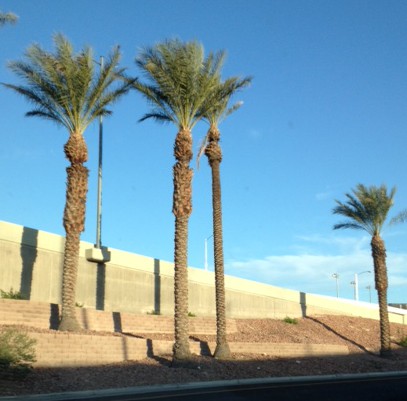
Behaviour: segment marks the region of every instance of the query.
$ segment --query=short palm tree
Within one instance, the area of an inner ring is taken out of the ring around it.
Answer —
[[[4,13],[0,11],[0,27],[8,23],[13,24],[17,22],[18,18],[15,14],[8,12],[9,13]]]
[[[240,89],[249,85],[252,78],[231,78],[222,83],[219,82],[212,95],[207,99],[208,105],[203,118],[209,123],[209,129],[199,152],[198,159],[203,153],[207,156],[209,164],[211,168],[212,180],[212,200],[213,222],[214,255],[215,275],[216,313],[217,338],[214,356],[220,359],[227,359],[231,354],[226,335],[225,289],[224,282],[223,232],[222,221],[221,187],[220,170],[220,164],[222,160],[222,151],[219,144],[220,138],[219,124],[227,117],[241,106],[241,101],[230,107],[228,105],[231,96]]]
[[[33,109],[25,114],[30,117],[35,116],[50,120],[67,129],[69,138],[64,147],[65,155],[71,164],[67,169],[67,180],[66,201],[63,219],[63,223],[66,233],[63,268],[62,295],[62,310],[59,330],[72,331],[79,329],[75,311],[75,295],[79,257],[80,233],[84,230],[86,199],[88,184],[88,169],[84,165],[88,157],[87,146],[84,139],[84,133],[89,124],[100,116],[112,114],[106,108],[129,90],[132,82],[123,80],[124,69],[116,69],[120,59],[119,49],[115,48],[106,63],[102,71],[96,73],[91,48],[86,48],[78,54],[74,54],[72,46],[64,36],[59,34],[54,37],[55,53],[46,52],[38,45],[31,46],[26,52],[26,60],[11,62],[8,67],[25,83],[21,85],[11,84],[4,85],[20,94],[33,104]]]
[[[193,172],[189,165],[193,155],[192,144],[192,129],[202,116],[204,103],[216,82],[223,59],[223,53],[211,54],[205,59],[202,45],[195,41],[184,43],[176,39],[163,42],[142,51],[136,58],[136,63],[148,79],[148,83],[136,83],[135,88],[145,97],[152,107],[151,111],[142,117],[140,121],[152,118],[160,122],[171,122],[177,126],[178,132],[175,139],[174,152],[176,162],[173,168],[173,206],[172,211],[175,217],[174,286],[174,308],[175,342],[173,350],[173,361],[181,361],[190,358],[188,323],[188,276],[187,272],[188,228],[189,217],[192,211],[192,180]]]
[[[333,213],[347,217],[348,221],[334,225],[334,229],[344,229],[348,228],[353,229],[364,230],[372,236],[371,245],[375,276],[375,287],[378,293],[380,321],[380,336],[381,348],[380,352],[382,356],[390,355],[391,351],[390,340],[390,328],[388,315],[387,294],[388,282],[386,262],[386,253],[385,244],[380,235],[390,209],[393,205],[396,188],[392,188],[388,194],[385,184],[379,187],[373,186],[367,187],[359,183],[356,189],[352,190],[353,194],[346,194],[347,200],[345,203],[336,200],[337,206],[333,209]]]

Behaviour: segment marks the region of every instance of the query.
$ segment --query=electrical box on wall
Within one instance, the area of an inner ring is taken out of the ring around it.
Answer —
[[[99,263],[105,263],[110,261],[111,259],[111,252],[107,250],[109,249],[107,247],[103,247],[99,248],[96,247],[88,249],[85,251],[86,259],[89,261]]]

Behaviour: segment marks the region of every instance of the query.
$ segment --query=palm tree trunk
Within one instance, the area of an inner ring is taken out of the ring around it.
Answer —
[[[84,231],[87,189],[88,189],[88,169],[82,163],[87,160],[87,150],[85,142],[82,135],[72,134],[64,148],[67,157],[71,162],[71,166],[67,168],[67,180],[66,203],[64,213],[63,223],[66,233],[63,267],[62,294],[62,305],[61,320],[58,329],[62,331],[75,331],[81,329],[76,318],[75,303],[78,263],[79,263],[80,233]]]
[[[218,143],[220,136],[219,132],[216,128],[212,127],[209,134],[209,142],[204,152],[208,158],[212,174],[212,191],[213,223],[214,253],[215,275],[216,311],[217,343],[214,356],[219,359],[225,359],[230,358],[231,354],[226,335],[226,315],[224,275],[223,238],[222,215],[221,192],[220,169],[220,165],[222,158],[222,154],[221,149]]]
[[[63,268],[62,289],[62,302],[61,319],[58,328],[61,331],[79,331],[80,327],[76,318],[75,299],[77,276],[77,267],[79,256],[79,250],[80,236],[75,233],[68,233],[67,231],[65,243]]]
[[[219,162],[215,161],[212,165],[212,181],[213,221],[214,243],[215,284],[216,298],[216,314],[217,336],[217,343],[214,355],[217,358],[222,359],[229,358],[231,354],[229,346],[227,342],[226,333],[226,315],[224,275],[223,241],[222,217],[221,202],[221,194],[220,179]]]
[[[188,287],[186,242],[188,238],[188,217],[180,217],[175,219],[175,261],[174,284],[174,323],[175,341],[173,351],[173,358],[176,360],[184,360],[190,358],[189,337],[188,310]]]
[[[378,293],[380,322],[380,342],[381,346],[380,353],[381,356],[388,356],[391,354],[390,331],[390,327],[388,314],[387,293],[388,283],[386,261],[386,251],[384,242],[378,234],[372,237],[371,243],[372,255],[374,263],[375,279],[375,286]]]
[[[180,130],[177,135],[174,148],[174,155],[177,161],[174,166],[173,171],[174,190],[173,197],[173,213],[175,217],[175,230],[174,243],[175,247],[174,256],[174,323],[175,341],[173,351],[173,361],[180,361],[189,359],[191,355],[189,344],[188,309],[188,263],[187,259],[188,241],[188,223],[189,217],[192,211],[192,181],[193,171],[189,167],[190,160],[192,159],[192,139],[190,131],[186,130]]]

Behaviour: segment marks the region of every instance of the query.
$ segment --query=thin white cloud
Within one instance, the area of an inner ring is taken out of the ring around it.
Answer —
[[[337,238],[326,238],[317,236],[297,237],[311,245],[306,253],[304,245],[301,253],[271,256],[241,260],[228,261],[225,266],[227,274],[235,275],[254,280],[286,288],[290,288],[310,293],[317,293],[329,295],[334,295],[335,285],[332,273],[338,273],[343,292],[351,298],[353,289],[350,283],[354,280],[354,274],[370,270],[371,274],[365,273],[359,276],[360,290],[374,283],[373,264],[370,248],[370,240],[367,235],[360,238],[343,237]],[[387,262],[390,288],[394,288],[407,285],[407,254],[388,252]],[[314,244],[323,245],[325,250],[329,246],[331,252],[327,254],[320,251],[315,251]],[[336,252],[332,251],[336,246]]]
[[[262,137],[262,133],[259,131],[255,129],[251,129],[249,132],[249,136],[254,139],[260,139]]]
[[[360,252],[365,252],[370,246],[371,238],[367,235],[363,235],[356,237],[347,237],[334,235],[324,236],[317,234],[312,235],[297,235],[295,239],[299,240],[301,244],[297,244],[298,249],[301,249],[303,253],[320,254],[338,254],[343,255],[354,254]]]
[[[329,199],[331,199],[333,195],[333,192],[329,191],[325,191],[327,192],[321,192],[316,194],[315,197],[317,201],[323,201]]]

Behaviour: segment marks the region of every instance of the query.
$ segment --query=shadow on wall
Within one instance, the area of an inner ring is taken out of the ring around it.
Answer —
[[[302,315],[302,317],[306,317],[307,315],[307,308],[306,293],[302,292],[300,292],[300,303]]]
[[[97,267],[96,288],[96,310],[104,310],[105,304],[105,298],[106,276],[106,264],[104,263],[97,263]]]
[[[123,332],[122,327],[121,315],[120,312],[112,312],[113,323],[114,327],[114,332],[118,333],[122,333]]]
[[[22,260],[22,267],[20,285],[20,292],[24,298],[30,300],[31,298],[32,283],[34,267],[35,262],[37,258],[38,230],[33,229],[25,227],[23,227],[23,230],[20,248],[20,253]]]
[[[154,259],[154,312],[158,314],[162,313],[161,312],[161,285],[160,264],[160,260],[158,259]]]
[[[50,313],[49,328],[53,330],[57,330],[59,325],[60,318],[59,311],[59,305],[57,304],[50,304]]]

